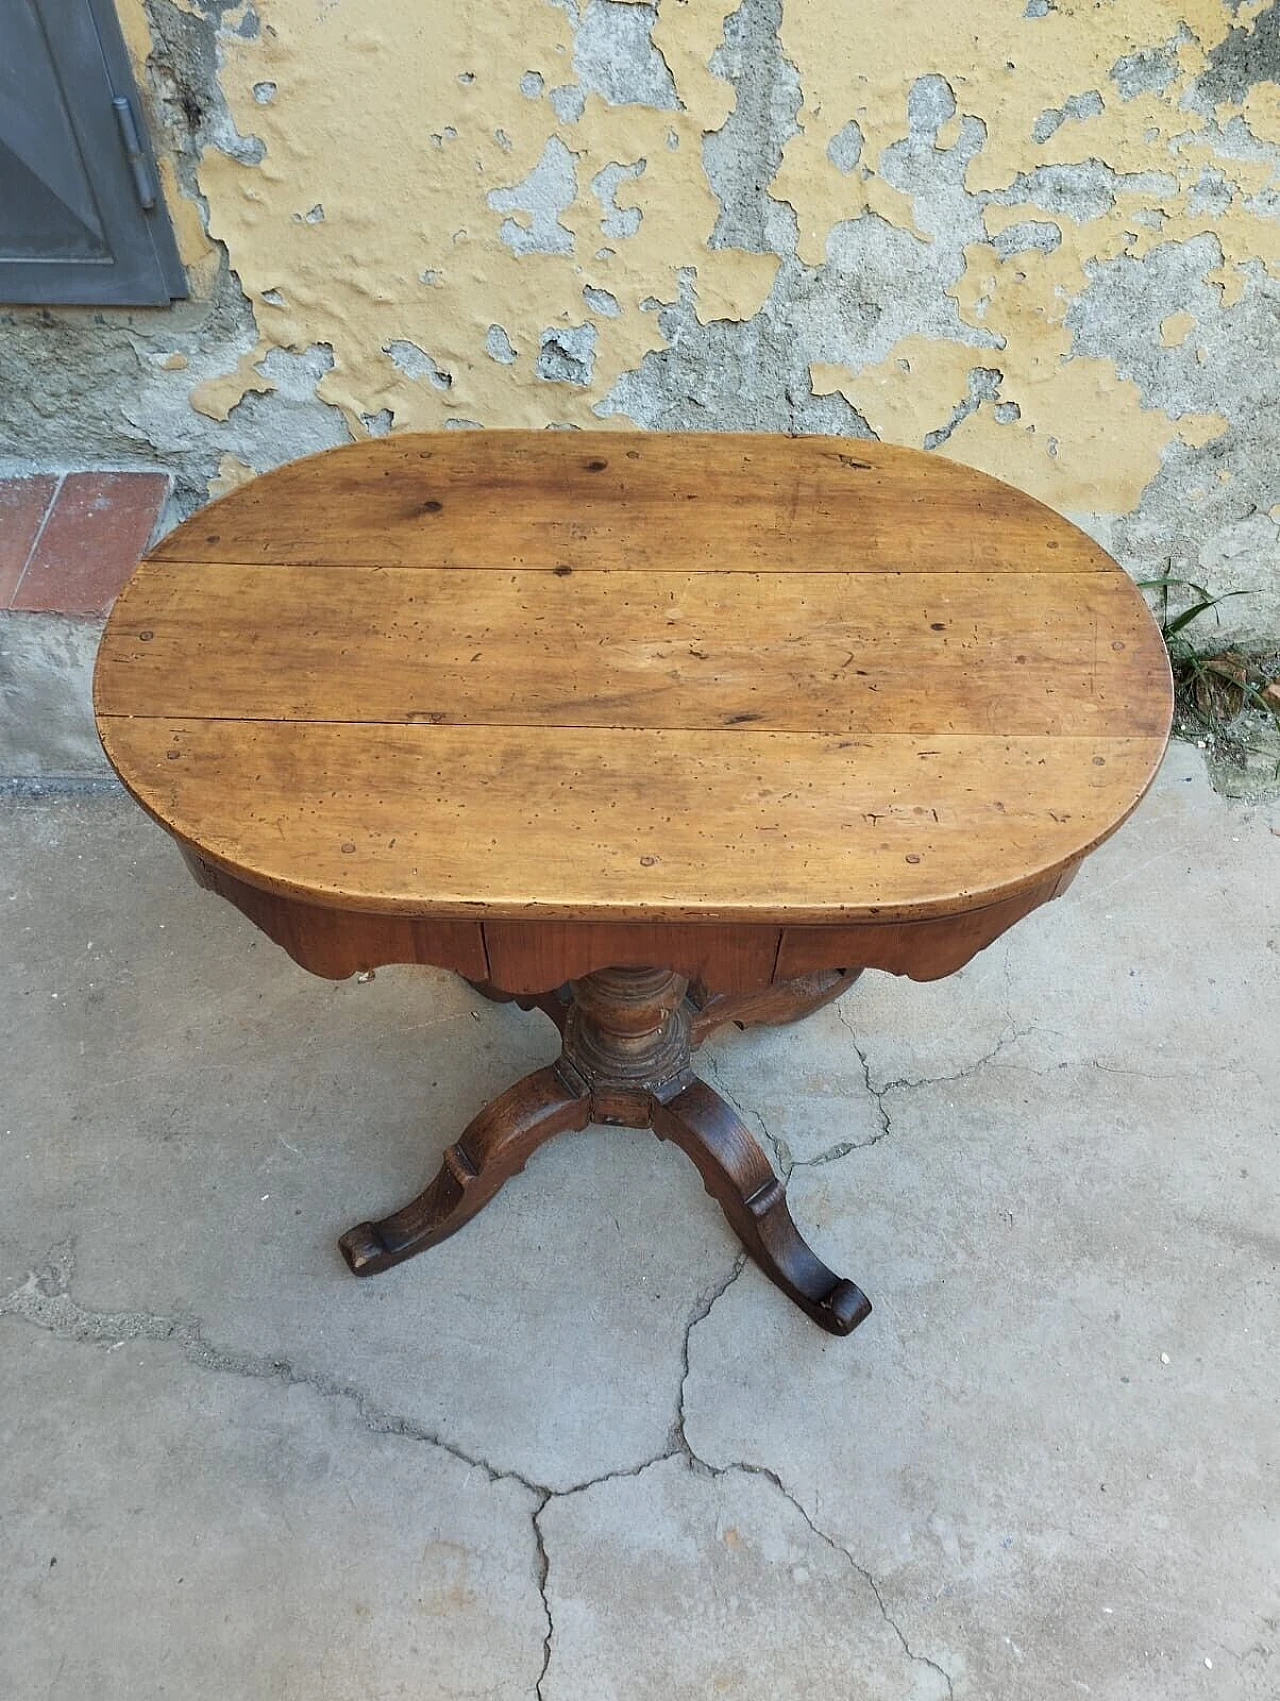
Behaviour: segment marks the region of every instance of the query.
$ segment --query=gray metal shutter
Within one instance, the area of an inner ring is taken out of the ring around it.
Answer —
[[[0,303],[164,305],[188,292],[161,195],[127,55],[110,0],[0,0]]]

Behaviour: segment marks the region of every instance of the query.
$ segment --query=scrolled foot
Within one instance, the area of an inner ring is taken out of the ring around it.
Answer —
[[[373,1275],[443,1241],[469,1221],[527,1161],[540,1145],[560,1132],[585,1128],[590,1116],[589,1098],[568,1084],[552,1066],[525,1077],[487,1106],[469,1125],[459,1140],[446,1150],[438,1175],[415,1200],[382,1220],[357,1224],[340,1238],[339,1246],[354,1275]]]
[[[665,1104],[654,1103],[652,1126],[659,1136],[680,1146],[698,1167],[707,1191],[719,1204],[753,1260],[770,1279],[827,1332],[849,1335],[871,1312],[871,1304],[854,1282],[836,1276],[804,1241],[789,1212],[785,1185],[773,1172],[765,1153],[733,1109],[707,1084],[695,1078]]]

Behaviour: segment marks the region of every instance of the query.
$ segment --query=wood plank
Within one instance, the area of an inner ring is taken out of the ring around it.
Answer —
[[[1159,734],[1167,721],[1165,647],[1137,590],[1122,573],[886,575],[613,572],[562,577],[535,571],[430,573],[401,569],[264,568],[152,562],[142,567],[122,596],[99,652],[95,698],[100,713],[226,718],[709,729],[749,725],[779,730],[869,733]]]
[[[459,569],[630,570],[660,573],[705,569],[786,572],[959,572],[1114,571],[1114,564],[1091,539],[1033,498],[954,461],[863,440],[716,434],[489,432],[403,435],[325,452],[276,470],[226,495],[170,534],[153,553],[155,559],[296,565],[376,565]]]
[[[952,913],[1014,894],[1066,867],[1118,826],[1154,778],[1163,737],[837,737],[808,733],[346,725],[247,721],[190,721],[102,716],[100,726],[108,754],[138,800],[200,855],[258,886],[343,908],[507,918],[817,922]]]

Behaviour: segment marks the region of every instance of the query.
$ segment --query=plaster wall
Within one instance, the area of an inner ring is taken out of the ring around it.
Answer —
[[[1139,577],[1169,572],[1252,594],[1225,605],[1224,628],[1240,635],[1280,632],[1280,0],[859,0],[584,0],[117,0],[159,150],[193,296],[167,312],[8,311],[0,315],[1,467],[135,465],[172,470],[182,510],[279,461],[350,438],[404,428],[527,426],[767,429],[873,435],[950,454],[1013,481],[1084,523]]]

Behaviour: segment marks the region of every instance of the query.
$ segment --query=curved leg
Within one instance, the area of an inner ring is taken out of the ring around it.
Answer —
[[[816,971],[787,981],[777,982],[756,992],[713,994],[699,981],[690,986],[688,997],[691,1007],[691,1043],[696,1047],[718,1028],[731,1022],[742,1028],[755,1025],[783,1025],[801,1020],[838,998],[853,985],[863,970],[838,970]]]
[[[568,1086],[554,1066],[530,1074],[503,1093],[476,1116],[456,1143],[446,1150],[441,1169],[426,1190],[406,1206],[380,1221],[361,1223],[343,1235],[338,1244],[355,1275],[371,1275],[445,1240],[471,1219],[526,1162],[541,1144],[560,1132],[585,1128],[590,1116],[590,1097]]]
[[[654,1102],[652,1124],[656,1134],[679,1145],[700,1169],[707,1192],[715,1198],[752,1258],[768,1277],[822,1327],[834,1334],[848,1335],[871,1313],[870,1303],[854,1283],[836,1276],[817,1256],[799,1234],[787,1206],[785,1184],[775,1176],[762,1149],[731,1107],[710,1087],[695,1078],[666,1103]]]

